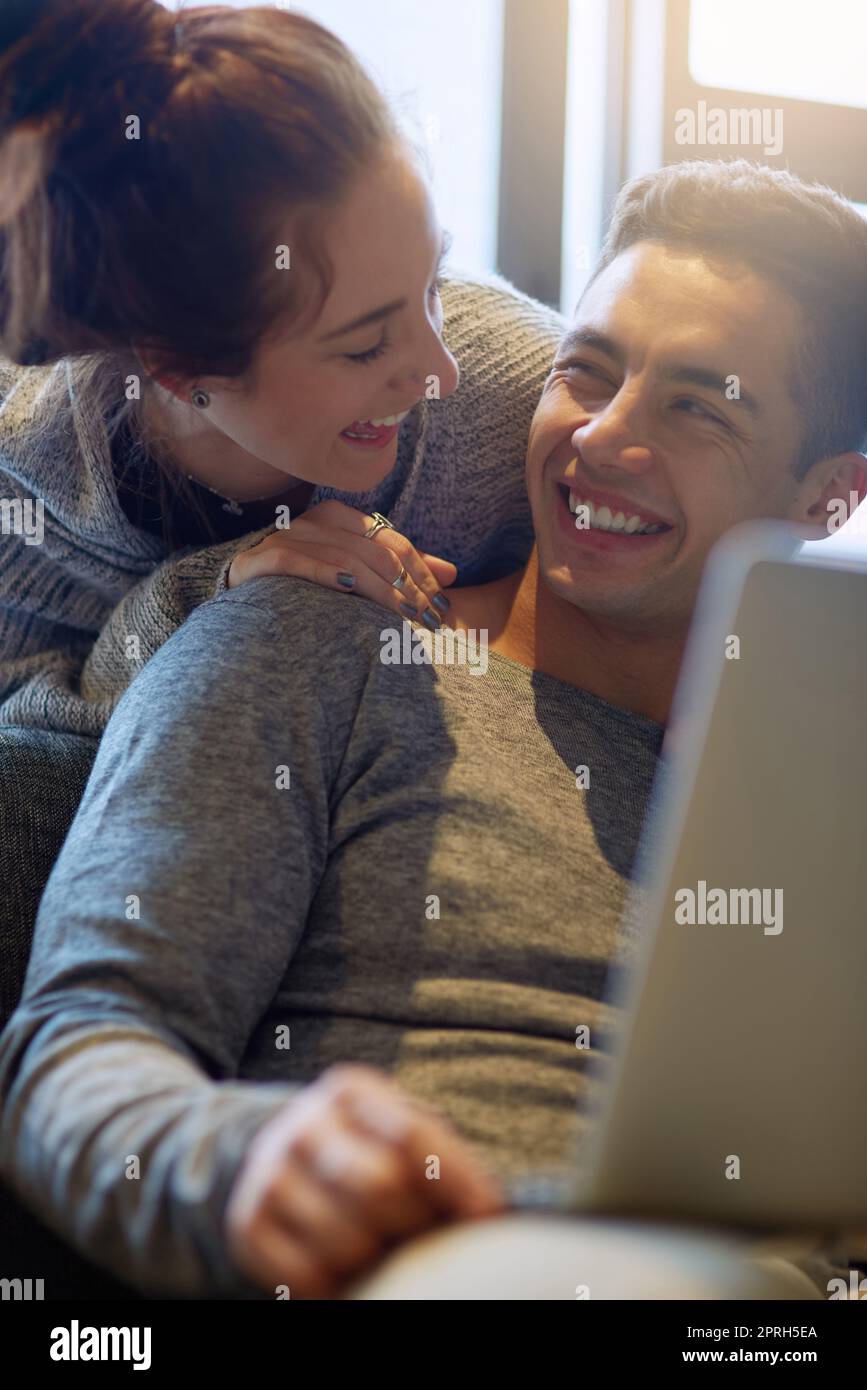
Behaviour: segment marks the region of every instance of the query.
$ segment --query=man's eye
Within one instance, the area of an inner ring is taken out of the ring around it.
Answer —
[[[684,409],[688,413],[694,413],[703,418],[724,428],[729,429],[728,423],[698,401],[690,398],[685,398],[674,402],[676,408]]]
[[[593,378],[596,382],[609,386],[614,385],[605,373],[594,364],[579,360],[571,360],[561,365],[558,370],[576,373]]]

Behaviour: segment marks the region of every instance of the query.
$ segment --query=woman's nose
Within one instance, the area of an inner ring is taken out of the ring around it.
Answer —
[[[412,366],[395,379],[395,388],[405,394],[413,391],[430,399],[444,399],[453,393],[459,383],[460,371],[456,360],[437,333],[432,329],[424,344],[416,347],[413,354],[414,361]]]

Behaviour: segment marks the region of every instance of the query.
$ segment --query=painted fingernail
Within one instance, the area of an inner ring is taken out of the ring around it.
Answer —
[[[447,611],[450,607],[450,601],[440,590],[433,596],[432,601],[433,605],[442,612]]]
[[[442,625],[441,620],[435,612],[431,609],[427,607],[422,614],[422,621],[427,625],[429,629],[436,630]]]
[[[356,578],[353,574],[346,572],[338,572],[337,578],[339,584],[346,588],[353,588],[356,582]]]
[[[400,611],[408,618],[417,618],[417,610],[410,604],[402,600],[399,604]]]

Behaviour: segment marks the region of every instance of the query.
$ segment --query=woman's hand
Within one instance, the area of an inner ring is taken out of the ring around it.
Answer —
[[[415,549],[407,538],[396,530],[383,527],[369,540],[364,534],[373,524],[373,518],[337,500],[325,500],[293,520],[289,528],[277,531],[234,558],[227,577],[230,589],[261,575],[290,575],[311,580],[325,587],[360,594],[410,618],[416,617],[431,627],[439,626],[449,603],[441,589],[453,583],[458,573],[454,564]],[[404,567],[408,573],[400,589],[392,587]]]
[[[327,1298],[338,1294],[347,1281],[368,1269],[387,1248],[446,1221],[493,1215],[505,1209],[502,1191],[480,1157],[437,1112],[402,1092],[386,1073],[356,1063],[334,1065],[276,1114],[254,1137],[228,1199],[225,1218],[230,1254],[247,1277],[270,1292],[287,1285],[290,1297]]]

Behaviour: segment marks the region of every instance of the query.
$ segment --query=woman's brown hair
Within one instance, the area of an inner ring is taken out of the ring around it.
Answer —
[[[144,431],[143,402],[118,398],[129,376],[142,376],[136,352],[146,349],[149,368],[188,381],[206,374],[246,381],[257,347],[267,336],[320,307],[329,289],[330,268],[322,247],[322,222],[353,180],[396,136],[395,122],[381,93],[339,38],[301,14],[266,6],[202,5],[172,13],[153,0],[8,0],[0,24],[0,354],[23,366],[73,359],[75,385],[108,415],[110,431],[126,420]]]

